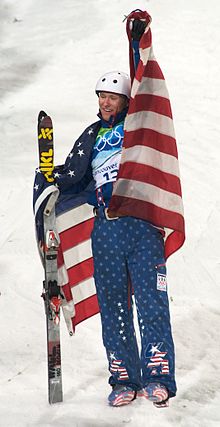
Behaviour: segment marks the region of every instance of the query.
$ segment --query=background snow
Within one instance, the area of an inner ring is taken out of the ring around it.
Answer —
[[[89,0],[82,2],[75,0],[16,0],[2,0],[0,6],[0,121],[1,191],[0,224],[0,269],[1,273],[0,292],[0,335],[1,339],[0,362],[1,369],[0,408],[0,427],[57,426],[68,427],[149,426],[211,427],[220,425],[219,404],[220,314],[219,261],[220,234],[219,215],[220,211],[219,174],[219,112],[220,4],[218,0],[139,1],[136,5],[132,0]],[[171,98],[178,144],[182,179],[187,231],[187,241],[183,248],[168,261],[171,311],[176,351],[178,394],[172,401],[169,409],[159,411],[140,398],[127,408],[111,408],[106,405],[106,397],[109,392],[107,368],[102,342],[99,315],[78,326],[75,337],[69,338],[62,323],[62,348],[64,403],[51,406],[47,404],[46,348],[45,323],[43,303],[40,297],[43,274],[35,243],[32,209],[32,194],[33,172],[37,163],[36,122],[38,111],[44,108],[53,118],[55,130],[56,163],[62,163],[76,138],[89,123],[96,120],[97,101],[93,86],[103,72],[113,69],[128,70],[128,44],[122,18],[136,7],[148,10],[153,19],[152,26],[154,50],[166,78]]]

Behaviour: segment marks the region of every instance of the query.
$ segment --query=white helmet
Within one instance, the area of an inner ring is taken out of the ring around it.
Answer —
[[[117,71],[114,71],[106,73],[102,76],[101,76],[96,85],[96,86],[95,90],[97,94],[102,91],[120,94],[130,98],[131,88],[131,82],[129,77],[126,73]]]

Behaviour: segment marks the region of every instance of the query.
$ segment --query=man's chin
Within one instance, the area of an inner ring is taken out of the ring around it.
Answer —
[[[102,113],[102,116],[105,121],[109,121],[109,120],[111,116],[112,115],[103,115]]]

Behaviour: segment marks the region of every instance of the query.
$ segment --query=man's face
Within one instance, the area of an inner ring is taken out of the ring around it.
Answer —
[[[115,116],[117,113],[122,111],[125,107],[127,103],[126,98],[120,95],[114,93],[106,92],[100,92],[99,97],[99,106],[101,114],[104,120],[108,121],[109,120],[111,116]]]

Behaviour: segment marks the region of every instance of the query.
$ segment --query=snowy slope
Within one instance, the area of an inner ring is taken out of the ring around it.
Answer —
[[[211,427],[220,425],[219,403],[220,315],[220,258],[219,251],[220,243],[219,144],[220,82],[219,73],[220,43],[220,4],[218,0],[174,0],[134,2],[130,0],[88,0],[84,3],[77,0],[16,0],[0,0],[0,121],[1,191],[0,222],[0,335],[1,339],[0,362],[0,427],[54,426],[65,427],[106,427],[110,426],[155,427],[159,425],[175,427]],[[96,120],[97,104],[94,88],[97,78],[106,70],[117,69],[128,70],[128,47],[123,16],[136,7],[148,10],[153,19],[152,27],[154,50],[166,78],[172,103],[179,151],[187,229],[187,240],[183,249],[169,259],[170,302],[174,336],[176,345],[178,396],[172,400],[169,409],[157,410],[141,398],[128,407],[111,409],[105,402],[108,392],[106,360],[101,340],[99,315],[78,326],[75,337],[69,338],[62,324],[62,346],[64,402],[50,407],[47,402],[45,321],[43,305],[40,296],[43,275],[35,243],[32,209],[32,185],[37,156],[36,137],[36,120],[39,109],[44,109],[53,117],[55,129],[56,164],[63,162],[75,139],[88,123]]]

